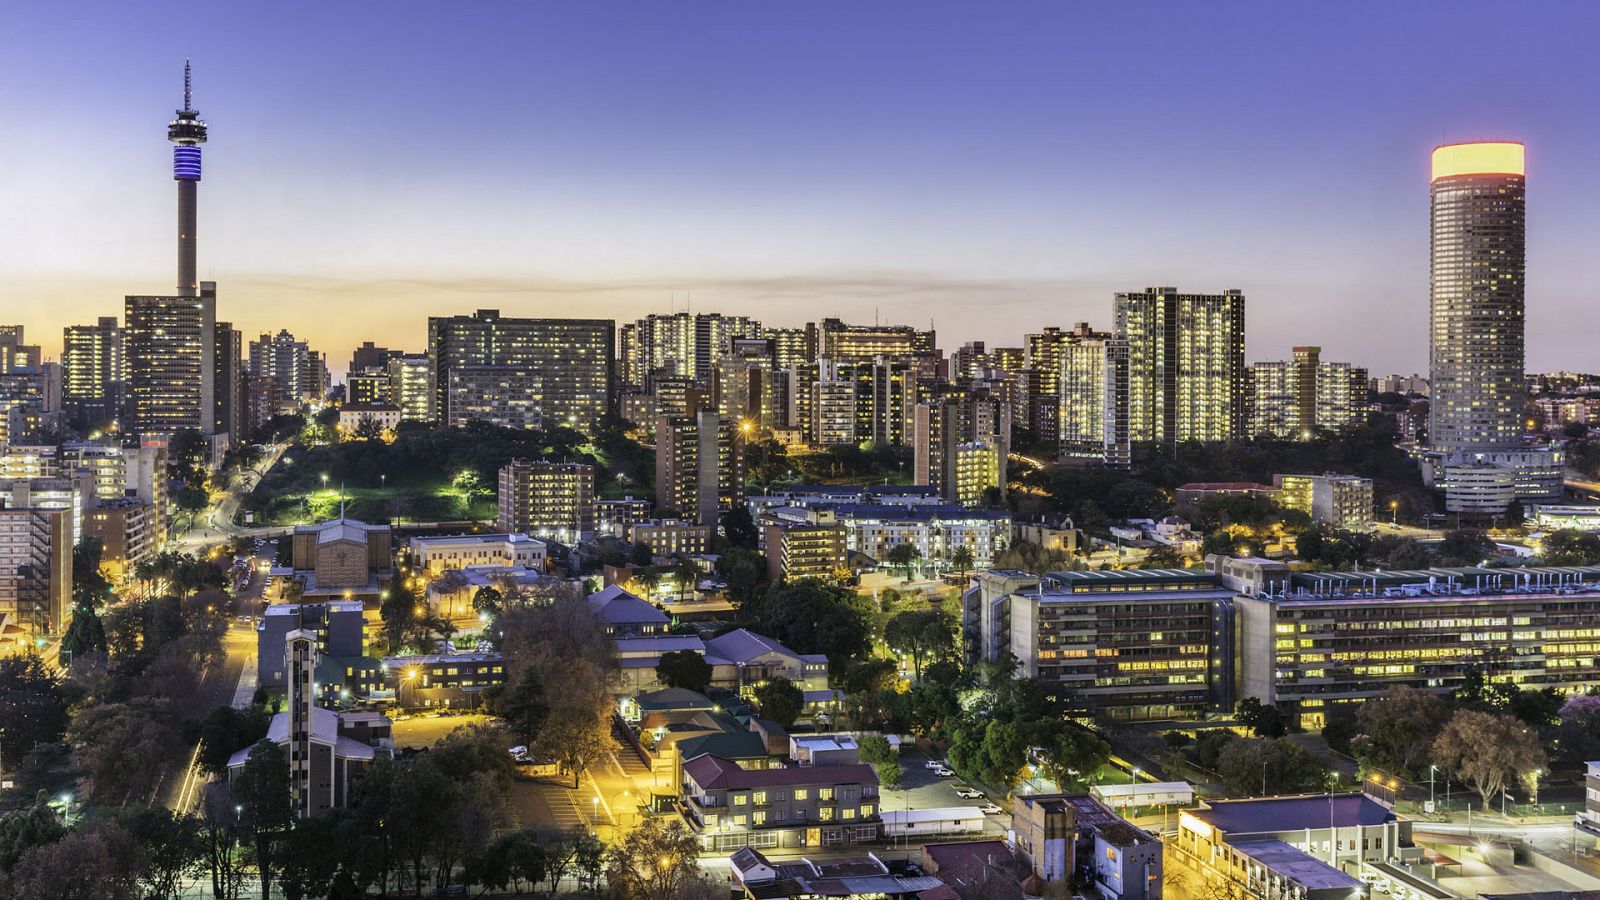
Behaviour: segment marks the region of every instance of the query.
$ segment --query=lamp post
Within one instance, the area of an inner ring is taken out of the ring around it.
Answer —
[[[1392,527],[1397,527],[1397,512],[1399,504],[1397,500],[1390,500],[1389,505],[1391,512],[1391,523]]]
[[[1530,803],[1536,808],[1538,804],[1538,785],[1539,779],[1543,774],[1542,769],[1534,769],[1531,775]],[[1538,814],[1535,809],[1534,814]]]
[[[1429,774],[1430,780],[1430,790],[1429,811],[1432,812],[1435,800],[1435,793],[1434,780],[1437,767],[1430,764]]]

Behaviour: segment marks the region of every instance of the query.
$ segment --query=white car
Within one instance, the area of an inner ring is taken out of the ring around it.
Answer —
[[[924,764],[924,769],[933,769],[944,768],[946,767],[944,763],[935,759],[928,759]]]
[[[934,770],[936,775],[940,777],[952,777],[956,774],[954,771],[942,765]]]
[[[986,815],[996,815],[1001,814],[1002,810],[999,806],[993,803],[987,803],[980,808],[981,812]]]
[[[957,796],[963,799],[980,800],[985,798],[982,792],[970,787],[957,787],[955,792]]]

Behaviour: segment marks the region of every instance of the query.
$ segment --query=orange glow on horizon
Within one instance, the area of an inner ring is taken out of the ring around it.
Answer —
[[[1451,176],[1498,174],[1525,176],[1525,148],[1523,144],[1514,142],[1485,142],[1446,145],[1435,148],[1432,155],[1432,180]]]

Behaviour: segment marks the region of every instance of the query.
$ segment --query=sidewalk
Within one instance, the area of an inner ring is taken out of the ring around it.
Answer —
[[[253,652],[243,663],[238,682],[232,699],[231,706],[236,709],[244,709],[249,707],[256,690],[258,674],[257,669],[256,657]]]

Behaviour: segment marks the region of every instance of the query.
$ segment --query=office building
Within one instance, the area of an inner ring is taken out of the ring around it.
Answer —
[[[502,532],[517,532],[571,544],[592,537],[595,532],[594,509],[594,468],[589,464],[514,460],[500,469],[498,475],[499,527]]]
[[[467,401],[471,396],[451,387],[485,380],[491,385],[502,379],[516,386],[506,388],[508,398],[523,398],[536,379],[539,393],[538,412],[545,427],[568,427],[591,433],[611,407],[612,375],[615,364],[615,328],[611,319],[539,319],[502,317],[498,310],[479,310],[471,316],[431,317],[429,323],[430,382],[434,390],[437,415],[449,423],[468,421],[471,411],[453,409],[451,404]],[[470,373],[484,367],[509,370],[483,380]]]
[[[679,516],[702,525],[715,525],[721,513],[744,501],[743,444],[745,437],[738,423],[719,417],[714,411],[706,410],[692,416],[660,418],[657,425],[656,500],[659,509],[675,511]]]
[[[1019,675],[1038,681],[1048,695],[1070,713],[1119,720],[1154,720],[1198,717],[1217,703],[1212,688],[1226,685],[1231,673],[1225,639],[1218,640],[1213,620],[1235,595],[1216,575],[1201,571],[1153,570],[1057,571],[1043,577],[1005,570],[986,571],[963,597],[964,621],[974,659],[993,661],[1009,653],[1019,660]]]
[[[126,380],[123,331],[116,317],[100,317],[95,325],[66,326],[63,333],[62,376],[62,403],[67,414],[84,425],[87,431],[102,429],[122,416],[126,399]]]
[[[1445,693],[1459,688],[1473,671],[1491,682],[1513,683],[1531,691],[1552,687],[1563,693],[1580,693],[1595,686],[1600,650],[1600,567],[1526,568],[1521,569],[1444,569],[1368,572],[1282,572],[1259,584],[1231,577],[1226,580],[1245,594],[1234,601],[1240,696],[1253,696],[1308,728],[1320,728],[1333,715],[1353,715],[1360,704],[1398,685]]]
[[[1129,408],[1129,352],[1127,342],[1113,335],[1089,332],[1086,326],[1078,326],[1072,340],[1050,347],[1057,373],[1054,395],[1058,402],[1055,425],[1058,436],[1061,460],[1068,462],[1097,463],[1116,468],[1128,468],[1131,464]],[[1038,370],[1042,382],[1044,370]],[[1035,424],[1036,435],[1042,430]]]
[[[427,576],[438,576],[449,570],[476,567],[516,567],[543,571],[548,556],[547,543],[522,533],[500,533],[426,536],[412,537],[409,543],[412,565]]]
[[[1114,305],[1116,334],[1128,343],[1130,440],[1170,445],[1190,441],[1229,441],[1246,435],[1248,393],[1245,361],[1245,294],[1229,289],[1220,294],[1182,294],[1171,286],[1117,294]]]
[[[207,435],[215,434],[216,318],[214,285],[207,282],[196,296],[131,296],[125,297],[124,334],[132,431],[145,437],[169,437],[178,430],[191,429]]]
[[[982,383],[968,386],[951,385],[944,393],[917,404],[913,411],[914,484],[931,486],[939,495],[971,505],[980,505],[990,501],[1003,502],[1007,489],[1005,470],[1010,449],[1011,431],[1010,405]]]
[[[35,508],[5,503],[0,510],[0,614],[32,636],[60,632],[71,603],[72,557],[75,535],[72,510]]]
[[[1316,523],[1340,529],[1360,528],[1371,524],[1374,512],[1373,483],[1371,479],[1353,476],[1328,473],[1323,475],[1304,475],[1282,474],[1274,475],[1274,486],[1280,506],[1305,512]]]
[[[1250,395],[1249,436],[1255,438],[1309,440],[1320,432],[1335,431],[1363,423],[1366,417],[1368,382],[1366,370],[1346,363],[1321,361],[1319,347],[1294,347],[1292,361],[1252,363],[1249,369]]]

